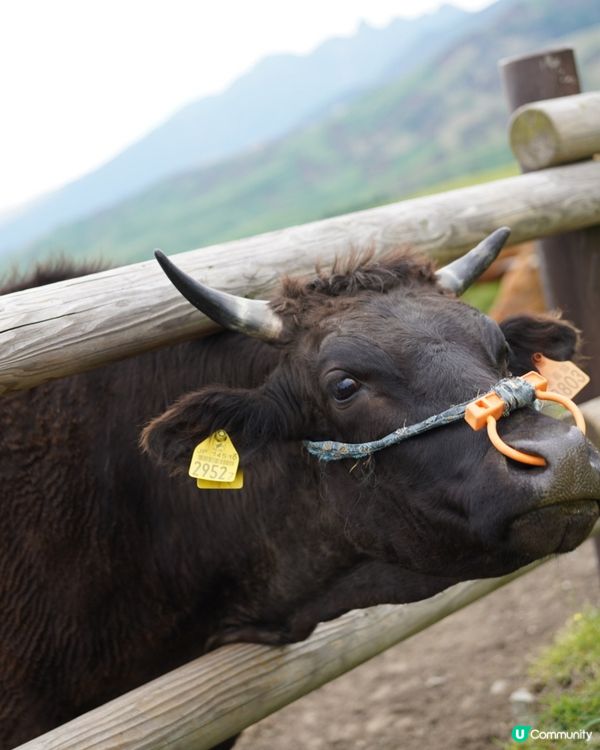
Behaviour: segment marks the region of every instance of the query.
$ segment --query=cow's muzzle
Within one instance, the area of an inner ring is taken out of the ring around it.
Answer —
[[[533,559],[552,553],[569,551],[582,542],[589,534],[599,516],[600,504],[600,454],[578,429],[539,415],[535,421],[543,424],[543,429],[536,430],[535,436],[515,437],[514,430],[510,432],[511,444],[522,451],[542,456],[548,465],[538,468],[526,467],[515,462],[507,461],[507,469],[512,480],[524,485],[528,497],[527,506],[512,519],[509,527],[510,547]]]

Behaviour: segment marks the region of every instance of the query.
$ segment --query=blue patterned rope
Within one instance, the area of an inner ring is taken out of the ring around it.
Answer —
[[[379,439],[362,443],[345,443],[334,441],[302,441],[309,453],[326,462],[348,458],[356,459],[369,457],[373,453],[430,430],[463,419],[466,408],[475,399],[471,400],[451,407],[444,411],[412,425],[400,427],[391,433]],[[503,414],[505,416],[516,409],[535,403],[535,388],[525,380],[518,377],[502,379],[495,384],[492,389],[506,404],[506,408]]]

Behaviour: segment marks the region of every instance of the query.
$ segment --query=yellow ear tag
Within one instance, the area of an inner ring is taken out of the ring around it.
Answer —
[[[557,393],[571,399],[585,387],[590,381],[590,377],[571,361],[556,361],[548,358],[540,353],[535,353],[532,358],[533,363],[538,372],[548,381],[548,391]]]
[[[188,475],[197,479],[214,483],[235,483],[239,462],[239,456],[228,435],[224,430],[218,430],[196,446],[193,453]]]

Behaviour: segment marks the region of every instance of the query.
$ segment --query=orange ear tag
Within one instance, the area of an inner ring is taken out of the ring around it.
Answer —
[[[548,382],[548,390],[559,394],[569,399],[571,399],[585,387],[590,381],[590,377],[571,361],[558,361],[550,359],[540,353],[536,353],[532,357],[533,364],[537,370]]]

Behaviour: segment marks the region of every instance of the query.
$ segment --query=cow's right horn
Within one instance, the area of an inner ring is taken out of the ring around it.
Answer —
[[[510,234],[510,229],[502,226],[483,239],[477,246],[461,257],[440,269],[436,273],[438,283],[445,289],[459,295],[463,293],[489,266],[495,260]]]
[[[155,256],[168,278],[183,296],[198,309],[214,321],[227,329],[236,331],[268,341],[273,341],[279,338],[283,329],[282,319],[271,309],[267,301],[247,299],[213,289],[194,279],[174,265],[162,251],[156,249]]]

